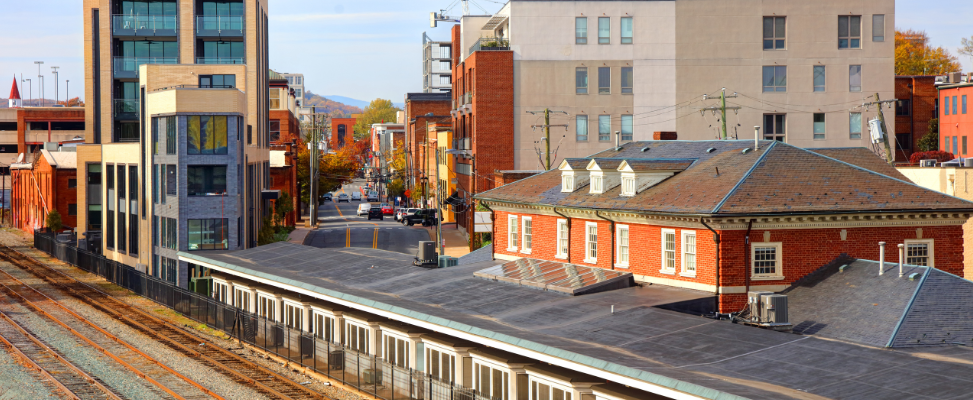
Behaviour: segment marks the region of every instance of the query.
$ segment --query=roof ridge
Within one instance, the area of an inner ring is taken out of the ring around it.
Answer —
[[[764,158],[776,147],[779,142],[775,140],[767,148],[764,154],[761,155],[734,186],[712,210],[710,214],[716,214],[725,203],[738,189],[742,184],[752,173]]]
[[[899,318],[886,346],[887,348],[891,348],[900,329],[907,316],[914,305],[916,299],[930,273],[934,268],[926,267],[926,272],[922,276],[919,283],[916,286],[916,288],[902,314]]]
[[[789,147],[800,150],[810,154],[828,159],[851,167],[860,170],[882,177],[890,179],[916,187],[926,191],[934,192],[954,199],[960,200],[964,202],[973,204],[973,201],[971,201],[954,196],[945,193],[932,190],[921,186],[910,181],[904,181],[900,179],[879,173],[847,162],[812,151],[809,149],[805,149],[785,143],[783,144]]]

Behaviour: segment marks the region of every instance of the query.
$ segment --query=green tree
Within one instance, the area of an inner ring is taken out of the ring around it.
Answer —
[[[282,191],[281,196],[274,202],[274,222],[276,227],[279,228],[283,227],[285,219],[287,214],[294,210],[292,198],[287,191]]]
[[[396,113],[402,109],[395,108],[390,100],[380,99],[375,99],[366,107],[356,122],[354,130],[356,140],[368,136],[372,124],[385,122],[386,123],[394,123],[396,120]]]
[[[945,48],[939,47],[934,48],[929,45],[929,38],[924,31],[907,30],[903,31],[895,30],[895,75],[938,75],[962,70],[955,56],[951,55]]]
[[[63,228],[62,221],[60,213],[56,210],[51,210],[48,214],[46,220],[46,225],[51,231],[58,232]]]
[[[258,233],[258,246],[269,244],[275,242],[275,235],[276,231],[272,223],[270,216],[264,216],[261,227]]]
[[[920,151],[933,151],[938,150],[939,136],[939,130],[938,132],[939,123],[938,118],[934,118],[928,121],[927,133],[918,141],[917,145]]]
[[[335,153],[319,156],[319,172],[318,195],[340,189],[342,185],[351,182],[356,172],[360,167],[359,157],[355,154],[357,148],[353,146],[346,146]],[[297,161],[298,165],[298,185],[302,202],[310,205],[310,162],[311,152],[303,145],[298,151]]]

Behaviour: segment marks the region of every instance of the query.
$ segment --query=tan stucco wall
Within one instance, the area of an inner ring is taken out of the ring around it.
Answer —
[[[102,166],[103,176],[108,164],[114,164],[139,165],[139,143],[112,143],[100,146],[102,150]],[[144,246],[144,236],[151,237],[149,232],[142,230],[139,235],[140,242],[139,255],[136,257],[107,249],[103,246],[104,255],[108,258],[134,267],[137,263],[147,264],[151,249]],[[108,203],[113,202],[117,208],[117,200],[118,188],[116,175],[116,198],[109,199],[107,195],[107,185],[103,180],[102,191],[103,189],[102,226],[102,244],[107,242],[105,224],[108,207]],[[128,240],[128,238],[118,238],[116,229],[116,243],[120,240]],[[126,180],[126,190],[128,190],[128,184]],[[125,199],[130,201],[127,194]]]
[[[894,46],[895,0],[878,0],[869,2],[760,0],[743,0],[730,2],[719,0],[681,0],[676,2],[676,32],[677,104],[701,99],[703,94],[718,94],[721,88],[747,96],[729,100],[727,105],[744,107],[738,114],[728,113],[728,131],[732,135],[738,123],[738,138],[752,140],[754,125],[763,126],[763,113],[787,113],[787,142],[802,147],[831,147],[868,146],[867,120],[876,117],[876,107],[863,112],[862,140],[849,139],[849,112],[878,92],[882,99],[894,99]],[[676,129],[680,139],[713,139],[716,135],[717,117],[707,112],[705,117],[691,111],[718,104],[710,99],[679,110]],[[839,15],[862,15],[862,49],[838,49],[837,28]],[[786,50],[763,50],[762,20],[763,16],[787,16]],[[762,66],[787,65],[787,91],[783,93],[762,93]],[[849,65],[862,65],[862,92],[848,92]],[[885,14],[885,42],[872,42],[872,14]],[[816,111],[826,113],[826,140],[813,140],[813,115]],[[813,65],[826,65],[826,92],[813,92]],[[886,108],[888,132],[894,132],[894,114]]]
[[[963,199],[973,201],[973,168],[941,167],[900,167],[896,168],[914,183],[925,188]],[[973,277],[973,218],[963,224],[964,249],[964,277]]]

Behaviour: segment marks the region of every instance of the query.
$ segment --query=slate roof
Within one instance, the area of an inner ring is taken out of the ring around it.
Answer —
[[[634,172],[655,171],[661,170],[670,171],[683,171],[691,166],[695,160],[691,159],[682,160],[674,159],[633,159],[631,160],[626,160],[627,164]]]
[[[630,197],[620,197],[621,187],[614,187],[601,194],[591,194],[583,188],[570,193],[561,193],[560,170],[553,170],[478,194],[479,199],[496,201],[581,208],[700,215],[768,215],[784,213],[835,213],[869,211],[973,211],[973,203],[920,187],[906,180],[895,178],[804,149],[773,141],[762,141],[759,150],[753,151],[753,141],[652,141],[626,143],[619,151],[614,148],[593,155],[587,159],[661,160],[666,159],[695,160],[691,166],[669,178]],[[867,156],[861,152],[825,151],[847,158],[847,154]],[[857,161],[861,165],[872,166],[875,162]],[[880,171],[890,172],[883,166]],[[873,153],[867,157],[878,158]]]
[[[789,316],[796,332],[804,334],[822,336],[880,347],[901,347],[952,344],[973,345],[973,282],[934,268],[904,265],[903,277],[899,277],[897,264],[886,262],[883,275],[879,275],[879,263],[875,261],[844,259],[831,264],[797,282],[783,293],[788,295]],[[847,265],[842,271],[840,265]]]
[[[489,261],[442,269],[427,269],[411,266],[413,256],[366,248],[322,249],[281,242],[245,250],[228,252],[179,252],[180,260],[212,264],[242,276],[252,276],[287,287],[298,287],[321,296],[376,309],[403,319],[420,320],[432,327],[464,332],[470,339],[482,338],[602,371],[712,399],[804,399],[815,398],[870,399],[961,399],[973,392],[973,352],[961,346],[936,347],[928,351],[882,349],[835,340],[770,331],[658,308],[672,302],[705,298],[712,294],[657,285],[629,288],[580,296],[568,296],[473,278],[472,273],[495,264]]]
[[[585,170],[587,166],[590,161],[589,159],[581,158],[571,158],[563,160],[563,162],[567,163],[570,168],[574,170]]]
[[[880,157],[867,148],[859,147],[851,147],[847,148],[813,148],[807,150],[841,161],[903,181],[910,182],[900,171]]]

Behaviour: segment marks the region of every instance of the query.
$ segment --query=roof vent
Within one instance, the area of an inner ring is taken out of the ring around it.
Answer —
[[[713,153],[711,152],[715,151],[715,148],[709,148],[705,151],[708,153]]]
[[[742,154],[745,154],[749,152],[750,150],[751,152],[751,148],[746,148],[742,150]]]
[[[644,146],[641,150],[641,152],[645,152],[649,150],[651,148],[647,146],[645,148]]]

